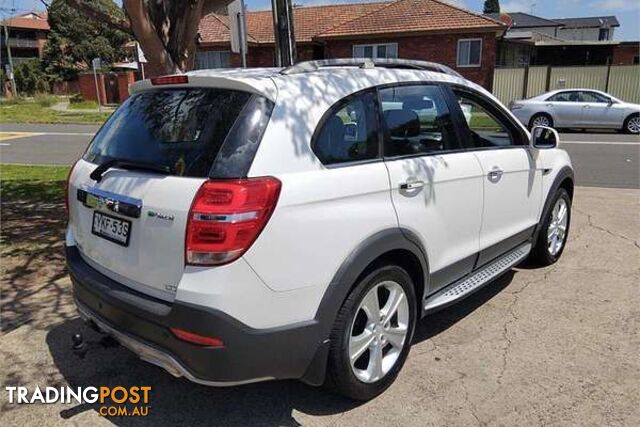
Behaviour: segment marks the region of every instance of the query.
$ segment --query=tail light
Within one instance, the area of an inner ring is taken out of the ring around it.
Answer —
[[[282,182],[272,177],[256,178],[205,182],[198,191],[192,204],[187,225],[186,238],[186,263],[193,265],[218,265],[232,262],[244,254],[258,237],[269,219],[276,205],[280,192]]]
[[[71,167],[68,172],[65,184],[65,206],[67,214],[68,216],[69,214],[70,203],[69,196],[69,191],[70,179],[74,169],[79,160],[76,160]]]
[[[153,86],[160,85],[187,84],[189,81],[188,76],[184,75],[171,75],[167,76],[161,76],[150,79]]]

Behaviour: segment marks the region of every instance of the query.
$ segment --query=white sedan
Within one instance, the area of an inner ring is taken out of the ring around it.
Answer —
[[[640,105],[625,102],[603,92],[589,89],[564,89],[550,92],[524,100],[513,102],[510,107],[515,116],[524,124],[531,128],[537,126],[546,126],[559,128],[612,129],[620,130],[634,134],[640,134]]]

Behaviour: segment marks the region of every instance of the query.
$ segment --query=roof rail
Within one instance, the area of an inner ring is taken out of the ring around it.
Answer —
[[[462,77],[458,72],[444,65],[427,61],[400,59],[381,59],[359,58],[342,58],[338,59],[331,59],[308,61],[302,62],[286,68],[281,71],[281,74],[286,75],[305,73],[315,71],[321,68],[328,67],[353,66],[366,69],[378,67],[382,68],[422,70],[436,72],[458,77]]]

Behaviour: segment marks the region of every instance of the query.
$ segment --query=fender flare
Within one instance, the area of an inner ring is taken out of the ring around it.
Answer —
[[[339,310],[356,283],[357,280],[369,265],[385,253],[395,250],[406,250],[412,253],[419,261],[423,272],[425,290],[428,285],[428,262],[426,252],[419,242],[419,238],[410,231],[402,228],[391,228],[376,233],[359,244],[343,262],[333,277],[324,294],[314,318],[319,326],[319,332],[321,343],[301,381],[313,385],[321,385],[324,381],[329,350],[329,337]]]

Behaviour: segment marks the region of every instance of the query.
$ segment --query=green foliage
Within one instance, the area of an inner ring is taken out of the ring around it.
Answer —
[[[57,97],[53,95],[43,94],[40,94],[36,95],[34,100],[36,104],[37,104],[42,107],[50,107],[58,102],[58,98]]]
[[[52,0],[48,10],[48,20],[51,30],[48,39],[44,60],[47,73],[54,75],[61,80],[67,80],[74,77],[80,69],[90,69],[92,58],[100,57],[104,63],[112,63],[124,59],[127,54],[123,47],[129,40],[129,36],[125,33],[111,27],[106,23],[90,19],[71,6],[67,0]],[[84,0],[96,8],[106,12],[110,15],[125,19],[123,10],[111,0]]]
[[[71,104],[80,103],[84,102],[84,100],[81,93],[77,93],[72,95],[69,97],[69,103]]]
[[[69,104],[69,109],[74,110],[98,110],[99,107],[96,101],[84,101],[84,100],[80,102],[74,102]]]
[[[485,0],[484,4],[483,13],[487,14],[490,13],[500,13],[500,7],[499,0]]]
[[[64,200],[64,188],[67,174],[69,170],[69,166],[31,166],[0,164],[0,182],[2,187],[3,199],[8,200],[37,200],[49,202]]]
[[[36,58],[34,58],[20,63],[14,66],[14,75],[18,92],[22,95],[32,95],[38,93],[43,93],[48,92],[49,88],[48,78],[42,69],[40,61]]]
[[[44,106],[57,102],[57,98],[52,96],[42,97],[38,96],[34,99],[12,98],[0,101],[0,128],[3,123],[79,123],[102,124],[109,116],[110,112],[89,112],[74,110],[60,111]]]

